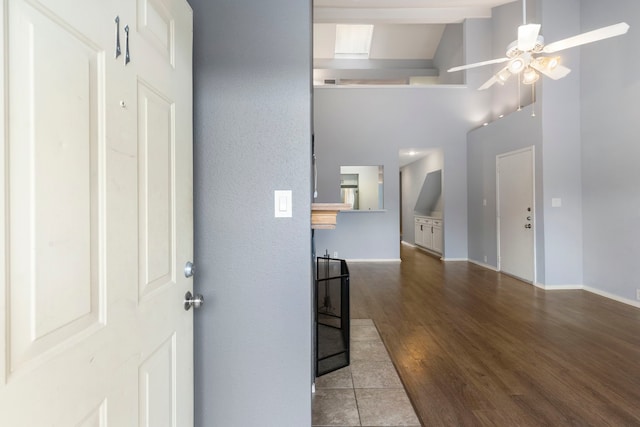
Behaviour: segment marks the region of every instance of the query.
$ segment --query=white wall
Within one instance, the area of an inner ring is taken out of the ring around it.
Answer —
[[[190,0],[194,13],[194,174],[196,290],[204,295],[206,303],[195,314],[196,426],[249,426],[268,425],[288,427],[310,426],[311,422],[311,358],[312,280],[310,214],[311,160],[311,3],[294,0]],[[293,218],[274,218],[274,190],[289,190],[293,193]]]

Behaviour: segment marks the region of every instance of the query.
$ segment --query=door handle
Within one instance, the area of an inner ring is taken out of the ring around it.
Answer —
[[[188,278],[192,277],[195,273],[196,272],[195,265],[190,261],[188,261],[185,265],[184,270],[184,274],[186,278]]]
[[[201,294],[197,294],[193,295],[189,290],[185,295],[184,304],[184,308],[187,312],[192,306],[196,309],[201,307],[204,302],[204,298]]]

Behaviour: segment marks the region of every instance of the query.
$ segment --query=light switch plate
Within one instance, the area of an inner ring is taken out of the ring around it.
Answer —
[[[274,190],[274,216],[277,218],[292,217],[292,190]]]
[[[554,207],[560,207],[562,206],[562,202],[561,198],[552,198],[551,201],[551,206]]]

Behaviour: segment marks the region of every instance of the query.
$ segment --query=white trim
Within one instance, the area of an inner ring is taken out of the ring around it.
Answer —
[[[557,290],[583,290],[584,286],[579,284],[575,284],[555,285],[548,285],[540,283],[533,283],[533,285],[541,289],[546,290],[552,291]]]
[[[444,258],[444,257],[440,260],[447,262],[469,262],[469,259],[465,258]]]
[[[640,301],[638,301],[626,298],[604,291],[587,286],[583,286],[584,290],[612,300],[639,308],[640,308]]]
[[[479,266],[495,272],[499,272],[499,270],[494,266],[487,264],[471,259],[469,259],[468,262]]]
[[[347,259],[344,261],[356,263],[363,262],[401,262],[401,259]]]
[[[402,239],[401,244],[403,244],[413,248],[417,248],[418,247],[414,244],[412,244],[403,240]]]

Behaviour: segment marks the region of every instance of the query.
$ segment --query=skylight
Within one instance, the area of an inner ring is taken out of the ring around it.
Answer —
[[[364,25],[336,24],[335,58],[360,59],[368,59],[370,50],[373,31],[373,25]]]

